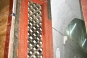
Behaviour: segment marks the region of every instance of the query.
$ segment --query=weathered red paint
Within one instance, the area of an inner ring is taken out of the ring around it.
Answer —
[[[85,23],[86,29],[86,33],[87,31],[87,0],[81,0],[82,10]]]
[[[53,45],[52,32],[52,21],[48,19],[48,12],[47,8],[48,10],[47,6],[47,2],[43,4],[42,5],[42,35],[43,49],[43,58],[54,58],[53,55]]]
[[[27,58],[27,57],[28,51],[27,53],[28,49],[27,51],[28,44],[28,40],[27,42],[28,38],[28,0],[20,0],[20,11],[19,16],[20,14],[19,19],[19,33],[18,46],[18,58]]]
[[[8,52],[9,46],[10,34],[11,25],[12,17],[12,12],[13,4],[13,0],[10,0],[9,11],[8,21],[7,25],[6,36],[5,46],[4,53],[4,58],[8,58]]]

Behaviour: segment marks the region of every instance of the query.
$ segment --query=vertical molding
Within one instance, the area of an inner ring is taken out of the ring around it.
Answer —
[[[12,19],[11,28],[10,32],[10,36],[9,47],[8,58],[13,58],[14,48],[14,38],[15,40],[14,35],[14,29],[15,23],[15,19],[16,7],[16,0],[13,0],[13,5],[12,14],[13,12],[12,16],[13,14]]]
[[[7,26],[6,35],[5,47],[4,52],[4,58],[8,58],[8,53],[9,47],[10,35],[11,26],[12,16],[12,12],[13,4],[13,0],[10,0],[9,6],[10,4],[9,9],[9,13]]]
[[[19,19],[19,27],[18,40],[18,56],[17,54],[18,58],[27,58],[28,52],[27,48],[28,50],[28,0],[20,0],[20,6]]]

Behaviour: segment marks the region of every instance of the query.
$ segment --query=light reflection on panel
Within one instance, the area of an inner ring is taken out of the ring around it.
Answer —
[[[84,21],[77,18],[75,18],[75,19],[71,21],[66,30],[66,34],[68,37],[69,38],[72,40],[76,41],[74,42],[76,43],[85,50],[87,51],[87,37],[85,25]]]

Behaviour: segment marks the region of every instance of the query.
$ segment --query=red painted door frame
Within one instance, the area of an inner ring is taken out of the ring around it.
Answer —
[[[52,32],[52,22],[49,18],[48,20],[48,12],[47,8],[48,10],[47,1],[45,0],[29,0],[29,1],[33,1],[32,2],[40,4],[42,7],[42,39],[43,45],[42,43],[43,53],[42,51],[43,55],[43,58],[54,58],[53,55],[53,45]],[[27,42],[28,39],[28,0],[20,0],[20,11],[19,24],[19,38],[18,51],[18,58],[27,58],[28,52],[28,48],[27,50],[28,46],[28,40]]]
[[[18,58],[27,58],[28,52],[28,48],[27,50],[28,44],[28,40],[27,42],[28,38],[28,0],[20,0],[20,7],[19,20],[19,33],[18,46]]]

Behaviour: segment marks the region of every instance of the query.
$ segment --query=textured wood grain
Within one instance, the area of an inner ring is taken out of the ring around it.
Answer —
[[[0,58],[3,58],[4,56],[4,49],[6,36],[6,32],[8,19],[9,7],[9,0],[0,0]]]

